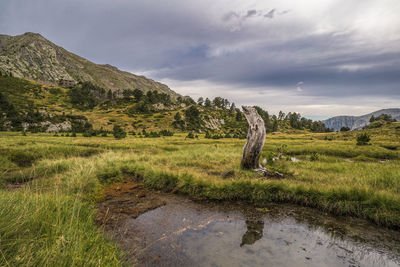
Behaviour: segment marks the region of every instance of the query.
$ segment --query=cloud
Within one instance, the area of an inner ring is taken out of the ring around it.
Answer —
[[[264,16],[264,17],[272,19],[273,18],[274,18],[275,9],[270,10],[268,13],[267,12]],[[286,13],[281,13],[284,14]]]
[[[0,4],[0,33],[16,35],[28,31],[38,32],[62,47],[97,63],[109,63],[124,69],[148,74],[151,78],[172,81],[170,86],[187,84],[186,94],[196,95],[209,92],[205,87],[196,87],[194,81],[202,81],[214,88],[219,95],[233,97],[237,103],[260,100],[247,97],[253,95],[269,97],[274,100],[292,94],[306,105],[329,98],[332,102],[344,98],[353,99],[359,106],[374,107],[365,99],[374,99],[382,106],[390,105],[379,100],[388,98],[400,107],[400,31],[400,7],[396,0],[368,1],[357,2],[341,0],[277,1],[260,1],[250,4],[246,1],[228,0],[181,1],[177,0],[163,1],[88,0],[84,1],[38,0],[34,1],[2,0]],[[296,101],[279,101],[280,105],[297,106]]]
[[[222,20],[226,22],[231,21],[233,19],[237,19],[241,16],[238,13],[234,12],[230,11],[232,12],[229,12],[223,15]]]
[[[296,91],[300,92],[304,91],[303,90],[301,86],[305,83],[301,81],[297,83],[296,86]]]
[[[258,14],[257,10],[253,9],[252,10],[248,10],[246,15],[244,16],[247,18],[256,16]]]

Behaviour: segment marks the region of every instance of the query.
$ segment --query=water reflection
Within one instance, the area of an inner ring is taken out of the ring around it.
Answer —
[[[197,203],[178,196],[168,195],[164,197],[166,205],[146,213],[135,219],[130,219],[114,230],[122,247],[126,252],[129,259],[137,266],[300,266],[400,266],[400,241],[399,232],[382,229],[365,221],[346,217],[334,217],[315,210],[288,205],[270,205],[266,208],[251,208],[247,205],[237,205],[209,203]]]
[[[263,236],[264,221],[260,220],[254,221],[250,220],[246,220],[247,232],[243,235],[242,240],[240,247],[244,245],[250,245],[254,244],[257,240],[260,240]]]

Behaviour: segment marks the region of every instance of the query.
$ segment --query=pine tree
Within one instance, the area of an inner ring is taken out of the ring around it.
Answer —
[[[211,102],[209,98],[206,98],[204,105],[206,107],[211,107]]]
[[[113,98],[113,94],[111,90],[108,90],[107,94],[107,98],[110,100],[114,99]]]
[[[204,101],[203,97],[200,97],[197,102],[198,105],[202,106],[204,102]]]
[[[234,116],[235,114],[236,106],[235,108],[235,104],[233,101],[230,107],[230,112],[231,116]]]

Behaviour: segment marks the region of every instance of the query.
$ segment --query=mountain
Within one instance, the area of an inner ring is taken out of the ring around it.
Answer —
[[[166,93],[175,98],[179,95],[170,89],[167,85],[154,81],[143,76],[139,76],[128,72],[122,71],[113,66],[96,64],[70,52],[56,45],[37,33],[26,33],[18,36],[0,35],[0,72],[8,74],[13,74],[11,76],[49,83],[55,85],[62,79],[78,81],[89,81],[98,86],[115,91],[126,89],[133,89],[137,88],[145,92],[152,90],[156,90],[163,93]]]
[[[382,109],[365,115],[359,116],[336,116],[323,121],[326,127],[334,129],[335,131],[339,131],[341,127],[348,127],[352,130],[357,130],[369,124],[369,121],[372,116],[377,117],[383,114],[391,115],[393,119],[400,121],[400,108],[392,108],[390,109]]]

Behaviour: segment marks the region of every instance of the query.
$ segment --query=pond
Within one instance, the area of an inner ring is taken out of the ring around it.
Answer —
[[[193,201],[185,197],[157,192],[157,196],[161,204],[157,208],[147,211],[135,218],[126,216],[118,222],[108,226],[108,230],[126,253],[127,263],[139,266],[280,266],[400,266],[400,232],[384,229],[363,220],[353,218],[332,216],[317,210],[292,205],[274,204],[259,208],[244,204],[212,203]],[[151,196],[153,203],[155,194],[152,190]],[[129,205],[144,205],[133,202]]]

